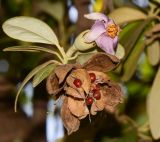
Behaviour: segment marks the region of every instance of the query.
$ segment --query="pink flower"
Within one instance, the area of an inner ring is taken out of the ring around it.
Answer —
[[[87,14],[83,16],[88,19],[95,20],[95,22],[91,29],[88,33],[84,35],[85,41],[89,43],[95,41],[97,45],[98,46],[107,53],[114,55],[115,53],[115,49],[117,45],[118,40],[118,36],[119,28],[114,22],[113,20],[108,18],[108,17],[101,13],[90,13],[92,14]]]

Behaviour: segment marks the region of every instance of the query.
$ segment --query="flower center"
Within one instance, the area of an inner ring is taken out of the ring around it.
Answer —
[[[110,24],[110,26],[109,24],[106,30],[106,31],[109,37],[110,36],[111,38],[115,38],[118,34],[118,26],[114,24]]]

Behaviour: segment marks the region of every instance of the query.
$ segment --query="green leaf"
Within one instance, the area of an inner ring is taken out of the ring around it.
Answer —
[[[123,39],[125,35],[128,35],[129,32],[130,34],[130,31],[137,28],[140,23],[143,23],[140,21],[137,21],[129,23],[124,27],[123,28],[121,32],[120,30],[119,37],[120,42],[121,40],[125,40]],[[126,37],[127,37],[127,36],[126,36]]]
[[[126,7],[123,7],[116,9],[108,15],[108,16],[114,20],[116,24],[122,24],[128,22],[139,20],[142,20],[147,19],[147,15],[140,11],[140,10],[132,8]]]
[[[140,39],[139,39],[131,53],[124,64],[123,68],[124,72],[122,78],[123,81],[128,81],[130,78],[131,80],[131,78],[136,70],[138,61],[140,56],[141,55],[143,51],[145,46],[144,41],[144,35],[142,35]]]
[[[59,22],[63,20],[64,12],[64,8],[63,3],[58,1],[53,3],[54,2],[45,1],[41,1],[43,2],[38,3],[39,8],[43,11],[50,15],[58,21],[59,21]]]
[[[149,118],[149,122],[152,135],[154,139],[159,139],[160,137],[160,119],[159,121],[160,115],[160,102],[159,104],[160,98],[160,67],[158,70],[155,78],[150,92],[147,99],[147,111]]]
[[[120,42],[123,46],[125,49],[125,57],[123,58],[126,58],[133,48],[137,41],[140,37],[143,32],[143,31],[150,22],[150,20],[145,20],[147,21],[141,21],[130,24],[125,28],[124,28],[120,34]]]
[[[61,59],[60,55],[56,52],[50,49],[38,46],[11,46],[13,47],[9,47],[2,50],[5,51],[16,51],[31,52],[40,52],[41,51],[56,55],[59,59]]]
[[[136,43],[141,36],[145,29],[148,25],[149,23],[150,25],[151,20],[147,20],[145,21],[138,21],[128,24],[122,31],[121,33],[120,31],[119,40],[120,44],[124,47],[125,51],[125,55],[122,60],[120,65],[119,66],[116,70],[117,73],[122,73],[123,69],[122,66],[126,61],[130,55],[136,44]]]
[[[48,65],[57,62],[53,60],[51,60],[49,61],[44,63],[38,66],[31,71],[26,77],[23,81],[19,88],[17,93],[16,96],[14,110],[15,108],[15,112],[17,112],[17,103],[19,95],[21,91],[26,84],[35,74],[39,72],[39,70],[43,69],[44,68]]]
[[[147,53],[150,64],[152,64],[154,66],[158,64],[160,60],[160,46],[159,41],[156,41],[152,43],[147,47]]]
[[[50,64],[44,68],[42,68],[42,69],[38,71],[38,73],[34,76],[33,80],[32,84],[33,82],[33,87],[35,87],[40,83],[51,74],[51,73],[55,68],[57,65],[55,64]]]
[[[5,51],[29,51],[33,52],[31,51],[37,52],[41,51],[49,53],[55,52],[54,51],[47,48],[42,47],[38,46],[11,46],[13,47],[8,47],[2,50]]]
[[[145,20],[147,21],[138,21],[130,23],[120,32],[119,39],[120,44],[124,47],[125,51],[125,55],[122,60],[120,65],[119,66],[116,70],[117,73],[121,74],[123,71],[123,64],[125,64],[125,63],[128,59],[131,54],[132,50],[134,49],[137,42],[141,36],[148,24],[150,24],[150,20]],[[130,78],[132,76],[135,70],[133,70],[133,73],[132,71],[130,77],[127,78]],[[129,73],[129,68],[126,70],[128,70],[127,72]],[[133,61],[135,60],[133,59],[132,59]],[[132,65],[132,60],[131,63]],[[135,50],[134,52],[136,52]]]
[[[4,22],[2,27],[4,32],[9,36],[15,39],[16,39],[28,42],[43,43],[50,44],[59,45],[58,40],[55,34],[52,30],[47,24],[42,21],[32,17],[20,16],[21,17],[16,17],[9,19],[8,20]]]
[[[139,77],[139,79],[143,80],[144,82],[148,82],[152,81],[155,75],[156,71],[155,67],[154,69],[153,67],[149,62],[147,58],[146,54],[143,54],[143,56],[140,60],[140,64],[139,62],[137,69]],[[143,92],[144,94],[144,89]]]
[[[13,47],[9,47],[2,50],[5,51],[15,51],[30,52],[42,52],[40,51],[44,52],[56,55],[62,62],[62,59],[60,55],[56,52],[50,49],[38,46],[11,46]]]

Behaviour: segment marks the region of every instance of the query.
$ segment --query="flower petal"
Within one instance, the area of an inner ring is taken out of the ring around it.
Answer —
[[[116,48],[118,43],[118,36],[116,36],[113,40],[113,48]]]
[[[97,44],[97,46],[98,46],[107,53],[114,55],[115,55],[114,47],[113,43],[113,39],[109,37],[104,33],[105,34],[103,34],[100,36],[95,40]]]
[[[108,22],[104,23],[105,27],[106,30],[108,26],[114,24],[115,24],[113,20],[112,19],[108,19]]]
[[[105,32],[106,32],[105,26],[103,22],[101,21],[96,21],[94,25],[92,27],[90,31],[84,35],[85,42],[92,42],[96,40],[99,36]]]
[[[108,17],[105,15],[101,13],[96,12],[92,12],[94,13],[86,14],[84,16],[85,18],[93,20],[98,20],[105,21],[107,23],[108,21]]]
[[[114,24],[116,23],[111,19],[109,19],[107,23],[107,25]]]

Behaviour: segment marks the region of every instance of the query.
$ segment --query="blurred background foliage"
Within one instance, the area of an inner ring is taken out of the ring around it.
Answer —
[[[91,124],[88,119],[83,120],[79,131],[69,136],[65,135],[65,131],[59,116],[59,106],[53,113],[54,107],[54,100],[48,96],[45,87],[45,80],[40,85],[33,89],[31,83],[28,83],[21,94],[18,106],[18,113],[14,113],[13,108],[16,91],[19,84],[30,71],[39,64],[51,58],[49,54],[18,52],[2,52],[4,48],[17,45],[30,45],[27,43],[18,41],[6,36],[0,28],[0,117],[0,142],[35,142],[40,141],[54,142],[58,141],[65,142],[151,142],[160,140],[160,102],[160,70],[159,66],[160,56],[160,1],[158,0],[78,0],[0,0],[0,25],[9,18],[17,16],[33,16],[46,22],[55,31],[59,38],[61,45],[67,49],[72,44],[75,37],[80,32],[89,28],[92,23],[83,17],[84,14],[95,11],[104,13],[115,20],[116,23],[119,24],[122,30],[119,36],[119,42],[125,51],[125,55],[117,69],[109,75],[120,83],[123,89],[125,101],[114,114],[99,113],[94,119],[93,117]],[[86,60],[88,55],[82,56],[83,60]],[[44,47],[51,48],[47,45],[40,45]]]

